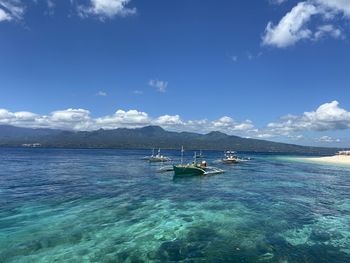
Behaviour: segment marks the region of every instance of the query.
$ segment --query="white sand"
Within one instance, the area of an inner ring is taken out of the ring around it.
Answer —
[[[340,155],[334,155],[336,156],[319,157],[315,157],[299,158],[305,161],[309,161],[321,163],[334,164],[350,165],[350,156]]]

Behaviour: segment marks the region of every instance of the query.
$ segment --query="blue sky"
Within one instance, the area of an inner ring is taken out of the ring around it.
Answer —
[[[0,92],[0,123],[28,127],[45,127],[80,130],[91,130],[99,128],[137,127],[153,124],[172,130],[184,130],[204,133],[215,130],[242,136],[311,145],[350,147],[350,73],[350,50],[349,46],[350,16],[350,3],[346,0],[308,0],[304,1],[282,0],[229,0],[213,1],[193,0],[189,1],[139,0],[0,0]]]

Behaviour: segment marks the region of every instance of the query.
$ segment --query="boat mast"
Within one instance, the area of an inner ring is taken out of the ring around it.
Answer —
[[[181,152],[181,164],[183,164],[183,155],[184,149],[182,145]]]
[[[194,155],[193,159],[194,157],[194,164],[197,164],[197,158],[201,158],[199,157],[197,157],[197,152],[195,151]]]

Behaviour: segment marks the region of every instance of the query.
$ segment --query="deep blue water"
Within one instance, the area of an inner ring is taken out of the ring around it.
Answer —
[[[245,154],[254,159],[238,165],[214,165],[226,169],[226,173],[214,176],[174,179],[172,173],[156,173],[161,164],[151,164],[140,159],[150,151],[132,150],[74,150],[52,149],[0,149],[0,262],[278,262],[282,263],[301,262],[350,262],[350,168],[296,162],[291,158],[263,154],[253,155]],[[204,152],[209,163],[221,157],[220,152]],[[163,151],[175,160],[180,153],[174,151]]]

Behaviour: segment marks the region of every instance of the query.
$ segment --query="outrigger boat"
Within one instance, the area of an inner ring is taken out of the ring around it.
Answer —
[[[227,164],[238,163],[240,161],[236,154],[236,152],[232,151],[226,151],[224,154],[224,158],[220,161],[223,163]]]
[[[150,162],[165,162],[170,161],[170,158],[162,155],[160,153],[160,149],[158,149],[158,152],[156,156],[154,153],[154,149],[152,149],[152,154],[151,156],[147,156],[142,159],[147,160]]]
[[[204,167],[200,164],[194,163],[193,164],[179,165],[175,165],[173,166],[174,174],[178,176],[180,175],[183,176],[189,176],[200,175],[204,175],[206,172],[206,167]]]
[[[198,159],[206,157],[202,154],[202,150],[200,150],[198,155],[196,151],[194,157]]]
[[[186,177],[188,176],[205,175],[209,175],[223,173],[224,171],[220,169],[213,167],[208,167],[206,161],[203,160],[201,163],[197,163],[196,159],[196,154],[195,154],[193,163],[191,164],[183,164],[183,154],[184,150],[182,146],[181,153],[181,164],[177,165],[173,165],[174,175],[177,176],[182,176]]]

